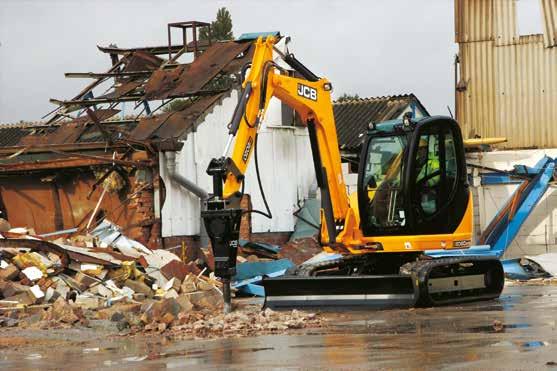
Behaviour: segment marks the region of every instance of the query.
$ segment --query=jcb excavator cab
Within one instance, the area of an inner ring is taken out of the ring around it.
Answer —
[[[459,126],[456,121],[448,117],[429,117],[414,121],[410,117],[371,125],[368,135],[361,151],[358,186],[358,195],[361,229],[365,236],[415,235],[452,233],[458,226],[465,214],[469,198],[463,143]]]

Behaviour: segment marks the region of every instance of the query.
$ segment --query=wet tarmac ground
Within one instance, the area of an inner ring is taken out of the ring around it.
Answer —
[[[180,369],[326,369],[334,368],[351,369],[485,369],[525,370],[557,368],[557,286],[507,286],[499,300],[441,308],[392,310],[373,310],[323,314],[330,322],[329,327],[315,330],[304,330],[290,335],[267,335],[258,337],[171,341],[164,337],[123,337],[103,336],[101,331],[86,332],[82,330],[18,331],[0,331],[0,369],[41,369],[104,369],[109,370],[122,369],[145,370],[173,368]],[[2,347],[2,338],[12,340]]]

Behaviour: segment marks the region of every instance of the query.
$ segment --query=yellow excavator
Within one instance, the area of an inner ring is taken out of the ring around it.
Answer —
[[[258,212],[266,215],[269,210],[265,199],[266,212],[240,209],[239,201],[243,194],[245,171],[254,152],[258,180],[257,136],[270,100],[275,97],[294,109],[308,130],[316,176],[322,202],[320,241],[325,251],[333,254],[336,258],[301,265],[284,276],[264,279],[267,307],[380,305],[384,306],[415,305],[428,306],[494,298],[500,295],[504,282],[502,265],[497,258],[473,256],[432,258],[423,253],[429,250],[465,249],[471,246],[473,221],[472,199],[468,184],[463,141],[458,123],[451,118],[439,116],[415,120],[409,113],[399,120],[382,123],[370,123],[360,157],[357,192],[349,195],[343,177],[331,96],[332,85],[327,79],[318,77],[290,53],[281,51],[276,45],[277,38],[269,36],[256,40],[252,62],[242,68],[242,91],[230,124],[228,141],[222,157],[212,159],[206,172],[213,177],[213,193],[202,216],[210,239],[215,260],[215,274],[224,281],[225,311],[230,309],[230,280],[235,271],[240,219],[244,212]],[[291,68],[284,68],[285,64],[274,62],[275,54]]]

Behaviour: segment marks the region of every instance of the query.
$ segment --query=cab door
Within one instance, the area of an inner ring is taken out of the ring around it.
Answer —
[[[459,126],[453,119],[446,117],[432,117],[420,121],[417,125],[412,136],[409,147],[409,163],[406,169],[405,184],[407,207],[410,212],[409,221],[411,230],[416,234],[442,234],[454,232],[460,223],[468,205],[469,191],[466,176],[466,168],[463,143]]]

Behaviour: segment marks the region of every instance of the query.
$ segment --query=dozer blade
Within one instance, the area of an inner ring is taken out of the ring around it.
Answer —
[[[265,306],[272,308],[311,307],[349,307],[368,306],[386,308],[420,306],[435,306],[498,298],[504,286],[504,275],[502,266],[498,258],[472,257],[445,258],[420,261],[406,264],[398,275],[312,276],[287,276],[263,279],[265,291]]]
[[[287,276],[272,278],[264,278],[263,283],[265,290],[265,307],[276,308],[301,307],[349,307],[366,306],[389,307],[410,307],[415,305],[418,298],[415,287],[410,276],[400,275],[387,275],[383,276],[323,276],[309,277]]]

